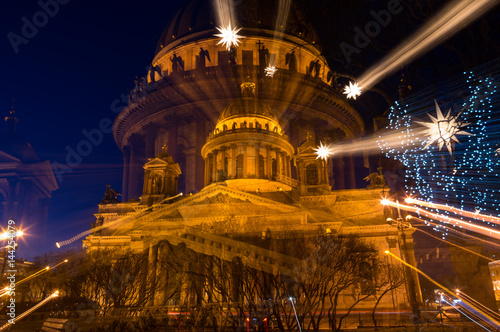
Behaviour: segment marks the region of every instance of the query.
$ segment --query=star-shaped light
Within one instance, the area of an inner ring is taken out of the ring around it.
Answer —
[[[264,71],[265,71],[266,77],[273,77],[274,75],[277,71],[277,70],[276,66],[268,65],[270,66],[266,67]]]
[[[500,156],[500,148],[499,148],[495,150],[496,154],[494,155]]]
[[[463,123],[457,120],[461,113],[461,112],[454,116],[450,116],[451,108],[445,117],[443,115],[436,100],[435,102],[437,118],[429,114],[428,115],[433,122],[423,122],[417,121],[417,123],[427,127],[427,135],[429,136],[429,140],[423,149],[425,149],[433,143],[437,142],[440,151],[445,144],[451,156],[452,154],[452,141],[460,143],[455,135],[474,135],[460,129],[470,124],[471,123]]]
[[[315,152],[317,156],[316,160],[320,158],[326,160],[333,155],[332,147],[329,145],[323,145],[322,141],[321,143],[320,141],[320,146],[314,149]]]
[[[232,28],[230,23],[227,28],[221,27],[217,27],[216,29],[221,33],[213,35],[221,38],[221,39],[217,45],[221,44],[225,45],[226,49],[229,51],[231,50],[231,46],[238,46],[238,45],[240,41],[239,39],[244,37],[237,34],[242,28]]]
[[[357,96],[361,95],[361,90],[362,88],[358,86],[358,83],[349,82],[349,86],[345,86],[344,94],[347,94],[347,98],[351,98],[356,99]]]

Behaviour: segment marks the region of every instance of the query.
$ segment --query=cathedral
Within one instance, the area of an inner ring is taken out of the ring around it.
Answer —
[[[407,243],[399,245],[398,229],[385,222],[394,213],[380,204],[381,197],[389,191],[377,175],[377,163],[369,156],[353,152],[343,153],[324,160],[317,157],[315,150],[320,142],[331,144],[354,141],[365,135],[365,123],[352,102],[347,101],[336,81],[334,69],[330,69],[322,55],[315,30],[302,14],[292,6],[284,20],[277,11],[277,1],[246,0],[232,8],[242,36],[239,45],[227,50],[217,37],[218,15],[211,1],[193,0],[179,11],[161,36],[147,76],[137,80],[128,103],[114,121],[113,136],[123,155],[122,203],[109,188],[92,225],[92,234],[83,241],[89,252],[105,248],[119,248],[148,253],[148,268],[158,275],[162,273],[159,262],[172,246],[181,246],[197,253],[217,256],[229,262],[242,255],[250,266],[265,271],[286,268],[295,263],[290,257],[247,241],[252,238],[286,239],[291,232],[298,232],[307,237],[320,231],[326,234],[355,235],[374,246],[381,260],[386,260],[385,250],[414,261],[411,230],[407,230]],[[385,297],[379,306],[386,309],[409,308],[411,287],[403,285]],[[415,299],[421,302],[417,277],[413,274]],[[371,173],[373,183],[368,187],[362,179]],[[161,297],[156,296],[148,305],[162,305]],[[375,304],[373,299],[359,306],[369,308]],[[349,302],[349,294],[345,294],[344,303]]]

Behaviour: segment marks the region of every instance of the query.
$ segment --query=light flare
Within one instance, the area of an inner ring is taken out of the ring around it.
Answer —
[[[345,86],[344,94],[348,95],[347,96],[347,98],[351,98],[356,99],[358,95],[359,97],[361,94],[362,87],[360,87],[358,83],[349,82],[349,86]]]
[[[270,65],[264,69],[266,76],[266,77],[270,77],[272,78],[277,71],[278,71],[276,67],[277,66]]]
[[[222,44],[226,47],[227,51],[230,51],[232,46],[238,47],[237,46],[239,45],[240,41],[239,39],[244,37],[240,35],[238,35],[238,32],[243,28],[232,28],[231,24],[229,24],[227,28],[223,27],[219,27],[215,28],[221,33],[213,35],[221,38],[217,45]]]
[[[445,117],[443,115],[437,101],[435,101],[436,113],[437,118],[427,113],[432,122],[415,121],[419,124],[427,127],[427,134],[429,137],[427,144],[422,148],[425,149],[435,142],[437,142],[440,151],[445,144],[451,156],[452,154],[452,141],[459,143],[459,141],[455,135],[467,135],[472,136],[473,134],[461,130],[461,128],[470,124],[471,123],[463,123],[457,120],[461,113],[461,112],[454,116],[451,116],[451,108]]]
[[[314,150],[317,156],[316,159],[322,158],[320,159],[326,160],[331,157],[334,153],[332,149],[331,145],[323,145],[322,141],[321,143],[320,141],[320,146],[316,148],[314,148]]]

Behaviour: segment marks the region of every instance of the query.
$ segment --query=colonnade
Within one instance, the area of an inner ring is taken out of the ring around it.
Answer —
[[[241,145],[233,144],[215,149],[208,153],[205,162],[205,185],[215,182],[223,180],[218,173],[222,172],[224,179],[253,178],[257,178],[270,179],[282,176],[291,177],[291,158],[286,152],[281,149],[268,144],[252,143],[242,143]]]

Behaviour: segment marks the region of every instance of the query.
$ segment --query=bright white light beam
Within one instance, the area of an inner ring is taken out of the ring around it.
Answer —
[[[441,42],[446,40],[479,17],[490,9],[498,4],[499,0],[459,0],[454,1],[444,8],[433,18],[417,31],[394,51],[388,55],[361,76],[358,82],[365,90],[375,85],[385,77],[398,70],[403,66]]]
[[[480,226],[475,224],[458,219],[435,213],[432,213],[426,210],[411,206],[406,205],[399,203],[399,204],[386,199],[384,199],[381,203],[388,206],[399,208],[403,210],[413,212],[427,217],[436,220],[438,220],[446,224],[450,224],[458,226],[469,230],[478,233],[497,239],[500,239],[500,232],[487,227]]]
[[[24,312],[18,316],[16,316],[14,322],[18,321],[45,304],[51,300],[58,296],[59,292],[57,291],[56,291],[44,300],[40,302],[28,310]],[[13,324],[9,322],[0,327],[0,331],[1,331],[9,327],[9,326]]]
[[[423,206],[440,210],[442,210],[454,213],[464,217],[476,219],[481,221],[488,222],[500,225],[500,218],[475,212],[467,211],[459,209],[455,207],[429,202],[423,201],[409,197],[405,199],[405,203]]]

